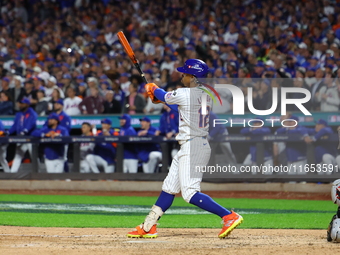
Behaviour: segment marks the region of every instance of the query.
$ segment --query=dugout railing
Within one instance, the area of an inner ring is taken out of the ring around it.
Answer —
[[[24,136],[20,137],[12,136],[14,137],[0,137],[0,144],[5,144],[32,143],[31,167],[29,171],[22,171],[20,170],[16,173],[6,173],[0,172],[0,179],[50,180],[61,179],[80,180],[130,180],[153,181],[160,181],[164,179],[167,174],[169,166],[171,162],[170,153],[170,143],[174,143],[174,139],[167,139],[163,137],[108,136],[94,137],[75,136],[50,138],[40,138]],[[163,157],[161,166],[158,172],[151,174],[138,173],[137,174],[122,173],[124,144],[129,143],[139,144],[146,143],[159,143],[161,147]],[[105,174],[107,173],[80,173],[80,143],[91,143],[109,142],[117,144],[116,168],[115,173]],[[294,175],[278,174],[266,175],[262,174],[252,175],[248,173],[234,174],[223,172],[213,175],[205,174],[203,180],[209,182],[287,182],[292,181],[321,182],[329,182],[340,177],[339,171],[335,170],[330,174],[321,174],[309,171],[306,175]],[[48,143],[55,143],[72,144],[73,148],[72,159],[73,163],[72,167],[68,173],[48,173],[40,171],[38,150],[39,144],[45,144]],[[224,141],[237,144],[237,146],[251,143],[256,144],[257,154],[257,165],[262,165],[264,162],[264,143],[284,142],[304,143],[302,136],[296,135],[269,135],[259,136],[227,135]],[[314,144],[307,144],[307,165],[315,164]],[[327,137],[324,141],[334,145],[338,143],[338,135],[334,134]],[[218,154],[214,151],[212,151],[212,157]],[[237,164],[238,170],[242,164]]]

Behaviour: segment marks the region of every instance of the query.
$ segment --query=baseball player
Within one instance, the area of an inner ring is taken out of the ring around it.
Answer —
[[[179,117],[179,133],[176,138],[180,145],[180,149],[173,159],[169,172],[163,183],[161,194],[142,224],[137,226],[135,230],[127,234],[128,237],[133,237],[154,238],[158,236],[157,231],[157,222],[164,213],[171,205],[174,199],[176,193],[181,193],[184,200],[205,210],[220,216],[223,220],[223,226],[221,231],[218,236],[223,238],[230,234],[232,230],[238,226],[243,220],[242,216],[219,205],[207,195],[200,192],[200,183],[202,179],[203,173],[199,171],[195,171],[195,166],[206,166],[209,160],[211,151],[207,138],[209,127],[209,111],[212,105],[212,100],[207,94],[203,85],[199,82],[197,78],[202,78],[207,76],[209,69],[205,62],[197,59],[188,59],[183,66],[176,69],[182,73],[182,82],[185,88],[180,88],[172,92],[166,92],[153,83],[149,83],[145,85],[146,91],[153,102],[164,102],[175,109],[178,105]],[[207,112],[201,110],[203,95],[207,102]]]
[[[6,133],[10,135],[22,136],[26,135],[30,135],[36,128],[37,114],[30,106],[30,100],[27,98],[23,98],[19,103],[19,112],[17,112],[12,126]],[[21,162],[27,150],[32,156],[32,144],[27,143],[23,144],[18,143],[16,149],[15,155],[11,169],[11,172],[14,173],[18,172]]]
[[[86,156],[86,160],[88,163],[92,172],[96,173],[100,173],[98,166],[104,168],[104,172],[107,173],[113,173],[115,169],[115,161],[116,151],[115,144],[111,143],[96,143],[95,147],[94,148],[93,154],[89,154]],[[112,123],[110,119],[104,119],[100,122],[102,123],[102,128],[101,132],[98,132],[98,136],[107,136],[118,135],[118,132],[116,132],[112,129],[111,128]]]
[[[256,136],[270,134],[271,132],[269,128],[267,127],[261,126],[263,125],[263,121],[260,117],[252,122],[253,127],[246,127],[242,129],[240,133],[244,135],[251,135]],[[253,143],[250,146],[250,154],[248,154],[243,163],[245,165],[256,165],[256,145],[257,144]],[[265,143],[264,154],[264,165],[268,167],[273,165],[273,160],[272,156],[271,145],[267,143]],[[266,174],[271,174],[272,172],[267,171]],[[252,174],[256,174],[256,172],[252,172]]]
[[[63,110],[63,108],[64,104],[63,99],[58,99],[54,104],[55,113],[58,115],[59,121],[59,125],[60,125],[66,128],[70,134],[71,128],[71,119]]]
[[[137,173],[138,169],[138,162],[137,151],[135,145],[131,144],[124,144],[124,153],[123,168],[123,172],[126,173]],[[126,114],[123,114],[120,118],[119,116],[121,129],[120,130],[119,135],[124,136],[136,136],[137,134],[135,130],[131,125],[131,119],[130,115]]]
[[[286,148],[285,148],[288,164],[290,171],[288,174],[307,174],[303,169],[307,163],[306,156],[306,145],[302,143],[290,142],[286,142]],[[297,116],[292,115],[290,118],[293,121],[285,121],[285,125],[291,127],[282,127],[276,130],[275,134],[299,134],[304,137],[308,136],[308,131],[305,127],[298,125],[294,126],[298,120]]]
[[[93,153],[94,147],[95,147],[95,143],[80,143],[80,172],[83,173],[90,173],[90,166],[87,160],[86,161],[86,156]],[[85,122],[83,123],[82,124],[81,130],[82,132],[82,136],[93,136],[92,131],[91,133],[92,128],[90,123],[86,122]]]
[[[228,131],[224,125],[213,125],[214,119],[219,119],[219,118],[214,112],[210,112],[209,123],[209,131],[208,140],[211,141],[210,146],[213,147],[217,147],[219,144],[223,153],[224,160],[230,164],[236,164],[236,159],[232,151],[231,146],[229,142],[222,142],[228,134]]]
[[[333,185],[331,189],[331,195],[333,203],[338,205],[337,213],[333,216],[329,225],[327,232],[327,241],[332,242],[340,242],[340,179],[338,179],[333,182]]]
[[[333,134],[333,130],[329,127],[327,122],[323,119],[319,119],[316,124],[314,129],[307,129],[310,136],[306,136],[304,139],[307,144],[314,143],[315,160],[317,164],[326,164],[327,166],[336,164],[335,159],[336,152],[336,148],[334,144],[329,142],[329,135]],[[318,172],[318,174],[323,174],[323,172]],[[331,174],[330,171],[325,174]]]
[[[159,163],[162,159],[162,154],[160,150],[159,144],[153,143],[144,143],[139,146],[138,151],[138,157],[143,163],[143,172],[146,173],[154,173]],[[160,133],[158,129],[154,127],[151,126],[151,119],[147,117],[144,117],[140,119],[141,126],[141,130],[138,132],[138,136],[156,136]]]
[[[0,142],[0,163],[2,167],[4,172],[6,173],[10,173],[10,169],[8,165],[8,163],[6,159],[7,152],[7,148],[8,144],[1,144]],[[0,121],[0,137],[7,135],[5,133],[5,132],[3,124],[1,120]]]
[[[58,116],[59,120],[59,125],[60,125],[66,128],[69,134],[70,134],[71,130],[71,118],[63,111],[64,103],[63,99],[58,99],[54,104],[54,108],[55,112]],[[68,159],[67,156],[68,148],[68,144],[65,144],[65,154],[64,156],[65,160],[65,164],[64,168],[65,172],[69,172],[68,164],[67,163]]]
[[[44,153],[46,169],[47,173],[63,173],[64,166],[65,160],[64,153],[65,155],[65,144],[60,144],[52,143],[50,144],[45,144],[44,149]],[[68,130],[60,124],[59,117],[56,113],[53,113],[48,116],[48,126],[43,126],[40,130],[36,130],[32,132],[32,136],[39,137],[49,137],[53,138],[63,136],[69,136]]]

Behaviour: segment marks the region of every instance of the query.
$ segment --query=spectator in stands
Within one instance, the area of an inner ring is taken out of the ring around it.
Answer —
[[[7,91],[1,91],[0,94],[0,115],[13,115],[14,113],[14,108],[10,93]]]
[[[337,111],[339,110],[340,100],[337,86],[331,74],[326,74],[324,81],[325,86],[321,87],[317,95],[316,96],[316,101],[321,103],[320,104],[320,110],[324,112],[331,111]]]
[[[60,94],[60,90],[58,88],[54,88],[52,92],[52,95],[49,101],[48,107],[49,113],[51,113],[55,111],[54,105],[58,100],[62,99]],[[45,98],[48,99],[48,97]],[[45,92],[46,94],[46,89]]]
[[[124,144],[124,153],[123,168],[123,172],[126,173],[137,173],[138,169],[138,162],[137,151],[135,145],[131,144]],[[131,125],[131,119],[130,115],[126,114],[123,114],[120,118],[119,116],[120,122],[120,126],[121,128],[119,134],[121,136],[136,136],[137,134],[135,130]]]
[[[121,90],[125,93],[125,96],[128,96],[130,93],[130,85],[131,83],[129,79],[130,75],[127,73],[122,73],[119,79],[120,85]]]
[[[83,114],[99,114],[103,113],[104,109],[104,102],[103,98],[99,95],[99,91],[98,87],[92,87],[90,91],[91,91],[91,96],[86,97],[79,105],[79,109],[82,113]]]
[[[121,103],[117,101],[114,97],[114,92],[112,91],[108,91],[105,96],[104,107],[104,114],[120,114],[121,112]]]
[[[125,93],[121,90],[120,86],[116,81],[112,81],[112,92],[113,90],[115,100],[116,100],[121,103],[121,108],[123,108],[125,100]]]
[[[138,147],[138,157],[143,163],[143,172],[146,173],[154,173],[156,170],[159,163],[161,162],[162,158],[162,153],[161,153],[159,144],[155,143],[146,143],[139,146]],[[151,119],[147,117],[144,117],[140,119],[141,129],[138,133],[137,135],[140,136],[146,136],[150,137],[154,136],[158,136],[160,132],[157,128],[151,126]]]
[[[130,84],[129,89],[129,95],[125,97],[125,106],[123,109],[123,113],[134,114],[142,114],[143,112],[143,110],[146,104],[145,99],[142,95],[137,92],[138,88],[138,85],[134,84]]]
[[[306,148],[305,144],[301,143],[291,142],[286,142],[286,148],[285,148],[288,164],[290,171],[288,174],[306,174],[304,168],[307,163],[306,156]],[[308,131],[305,127],[298,125],[298,116],[291,115],[289,121],[286,120],[285,123],[286,127],[282,127],[276,130],[275,134],[279,135],[282,134],[294,134],[301,135],[303,138],[308,135]]]
[[[115,163],[116,151],[115,144],[108,142],[101,143],[96,143],[94,149],[93,154],[89,154],[86,156],[86,160],[88,163],[92,172],[96,173],[100,173],[98,167],[103,167],[105,173],[113,173],[115,170]],[[98,134],[98,136],[117,136],[119,131],[114,131],[111,127],[112,123],[110,119],[104,119],[101,121],[102,125],[102,130]]]
[[[269,128],[267,127],[263,127],[264,123],[263,119],[259,118],[256,118],[252,123],[252,127],[248,127],[242,128],[240,133],[244,135],[260,136],[270,134],[271,132]],[[257,163],[257,157],[256,144],[252,143],[249,148],[250,153],[247,155],[243,163],[243,164],[248,165],[256,165]],[[271,145],[267,143],[265,144],[264,153],[264,166],[273,166],[273,162]],[[267,174],[271,174],[271,172],[266,172]],[[252,174],[256,174],[256,172],[252,172]]]
[[[23,98],[19,103],[19,107],[20,111],[16,113],[13,125],[11,127],[6,134],[12,135],[21,136],[27,136],[31,134],[35,130],[36,126],[37,116],[36,112],[30,107],[30,100],[27,98]],[[21,144],[18,143],[16,146],[16,150],[15,155],[11,169],[11,172],[14,173],[18,172],[22,160],[27,150],[31,156],[32,154],[32,144],[27,143]]]
[[[38,100],[37,99],[36,91],[33,88],[33,80],[30,79],[25,82],[24,83],[24,92],[23,90],[21,95],[20,93],[18,100],[20,101],[24,98],[26,98],[30,100],[30,106],[32,107],[36,106],[33,103],[34,100]]]
[[[65,148],[66,148],[65,144],[60,144],[53,143],[49,144],[44,144],[44,156],[47,173],[62,173],[64,169],[64,164],[66,163],[64,155],[65,155]],[[67,129],[62,126],[59,121],[59,116],[55,113],[53,113],[48,116],[47,125],[38,130],[33,131],[31,136],[42,137],[48,137],[53,138],[63,136],[69,136]]]
[[[331,165],[334,167],[336,163],[335,160],[336,153],[336,149],[335,144],[330,142],[329,136],[334,133],[331,127],[329,127],[327,122],[323,119],[319,119],[316,124],[314,128],[307,129],[309,136],[304,137],[304,141],[308,144],[313,143],[314,147],[315,163],[318,164],[326,164],[328,169]],[[328,170],[325,174],[332,174]],[[318,172],[318,174],[322,174],[324,172]]]
[[[10,169],[8,165],[8,163],[6,159],[7,153],[7,148],[8,144],[5,143],[1,144],[0,142],[0,165],[1,165],[4,172],[6,173],[10,173]],[[4,126],[1,120],[0,121],[0,137],[2,137],[6,135],[5,131]]]
[[[76,91],[74,87],[70,86],[67,90],[66,92],[67,96],[64,101],[64,109],[66,114],[70,116],[79,115],[81,114],[81,111],[79,109],[79,105],[82,101],[82,99],[80,97],[76,96]]]
[[[12,99],[14,106],[14,110],[17,111],[19,110],[18,105],[17,106],[16,102],[20,101],[20,96],[24,94],[25,92],[25,90],[23,86],[23,81],[22,77],[18,76],[15,76],[14,83],[15,85],[13,90]]]
[[[48,110],[49,112],[48,100],[45,96],[45,91],[42,89],[41,89],[36,92],[37,97],[37,101],[38,101],[35,107],[35,109],[36,113],[40,116],[44,116],[47,115]]]
[[[81,82],[78,87],[78,92],[77,96],[83,100],[86,96],[86,94],[87,84],[85,82]]]
[[[94,146],[95,148],[95,143],[91,143],[85,142],[87,143],[80,143],[80,172],[83,173],[90,173],[90,166],[87,160],[86,161],[86,156],[90,154],[93,154]],[[87,122],[83,122],[81,127],[82,135],[83,136],[93,136],[91,124]]]
[[[319,92],[322,87],[326,85],[324,84],[323,80],[324,76],[324,72],[322,68],[318,68],[315,73],[316,82],[312,85],[311,90],[312,109],[315,111],[319,111],[320,109],[320,100],[318,100],[319,96]]]

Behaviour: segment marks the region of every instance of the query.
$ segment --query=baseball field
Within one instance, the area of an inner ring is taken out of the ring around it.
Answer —
[[[12,192],[8,191],[0,193],[0,254],[150,254],[218,254],[222,253],[231,254],[320,254],[333,254],[339,248],[338,244],[326,242],[326,228],[337,207],[329,201],[328,194],[315,194],[311,195],[299,194],[253,192],[249,194],[240,192],[234,197],[232,193],[210,192],[210,196],[217,197],[216,201],[227,208],[233,209],[244,217],[244,221],[227,239],[218,239],[217,235],[221,227],[219,218],[213,215],[186,203],[181,197],[176,197],[173,205],[162,218],[158,227],[159,237],[155,239],[131,239],[126,237],[126,233],[142,222],[157,197],[157,192],[141,192],[132,197],[130,193],[112,192],[100,193],[58,192]]]

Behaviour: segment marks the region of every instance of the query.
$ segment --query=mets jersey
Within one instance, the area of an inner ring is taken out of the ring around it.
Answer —
[[[205,86],[199,85],[200,86],[189,88],[180,88],[174,91],[166,93],[165,98],[165,102],[170,105],[177,104],[179,113],[179,132],[175,139],[178,141],[185,141],[191,139],[195,137],[204,137],[208,135],[209,127],[209,116],[212,105],[212,99],[206,92],[202,90]],[[202,100],[206,100],[206,112],[201,108],[204,106],[204,102],[202,105]]]

